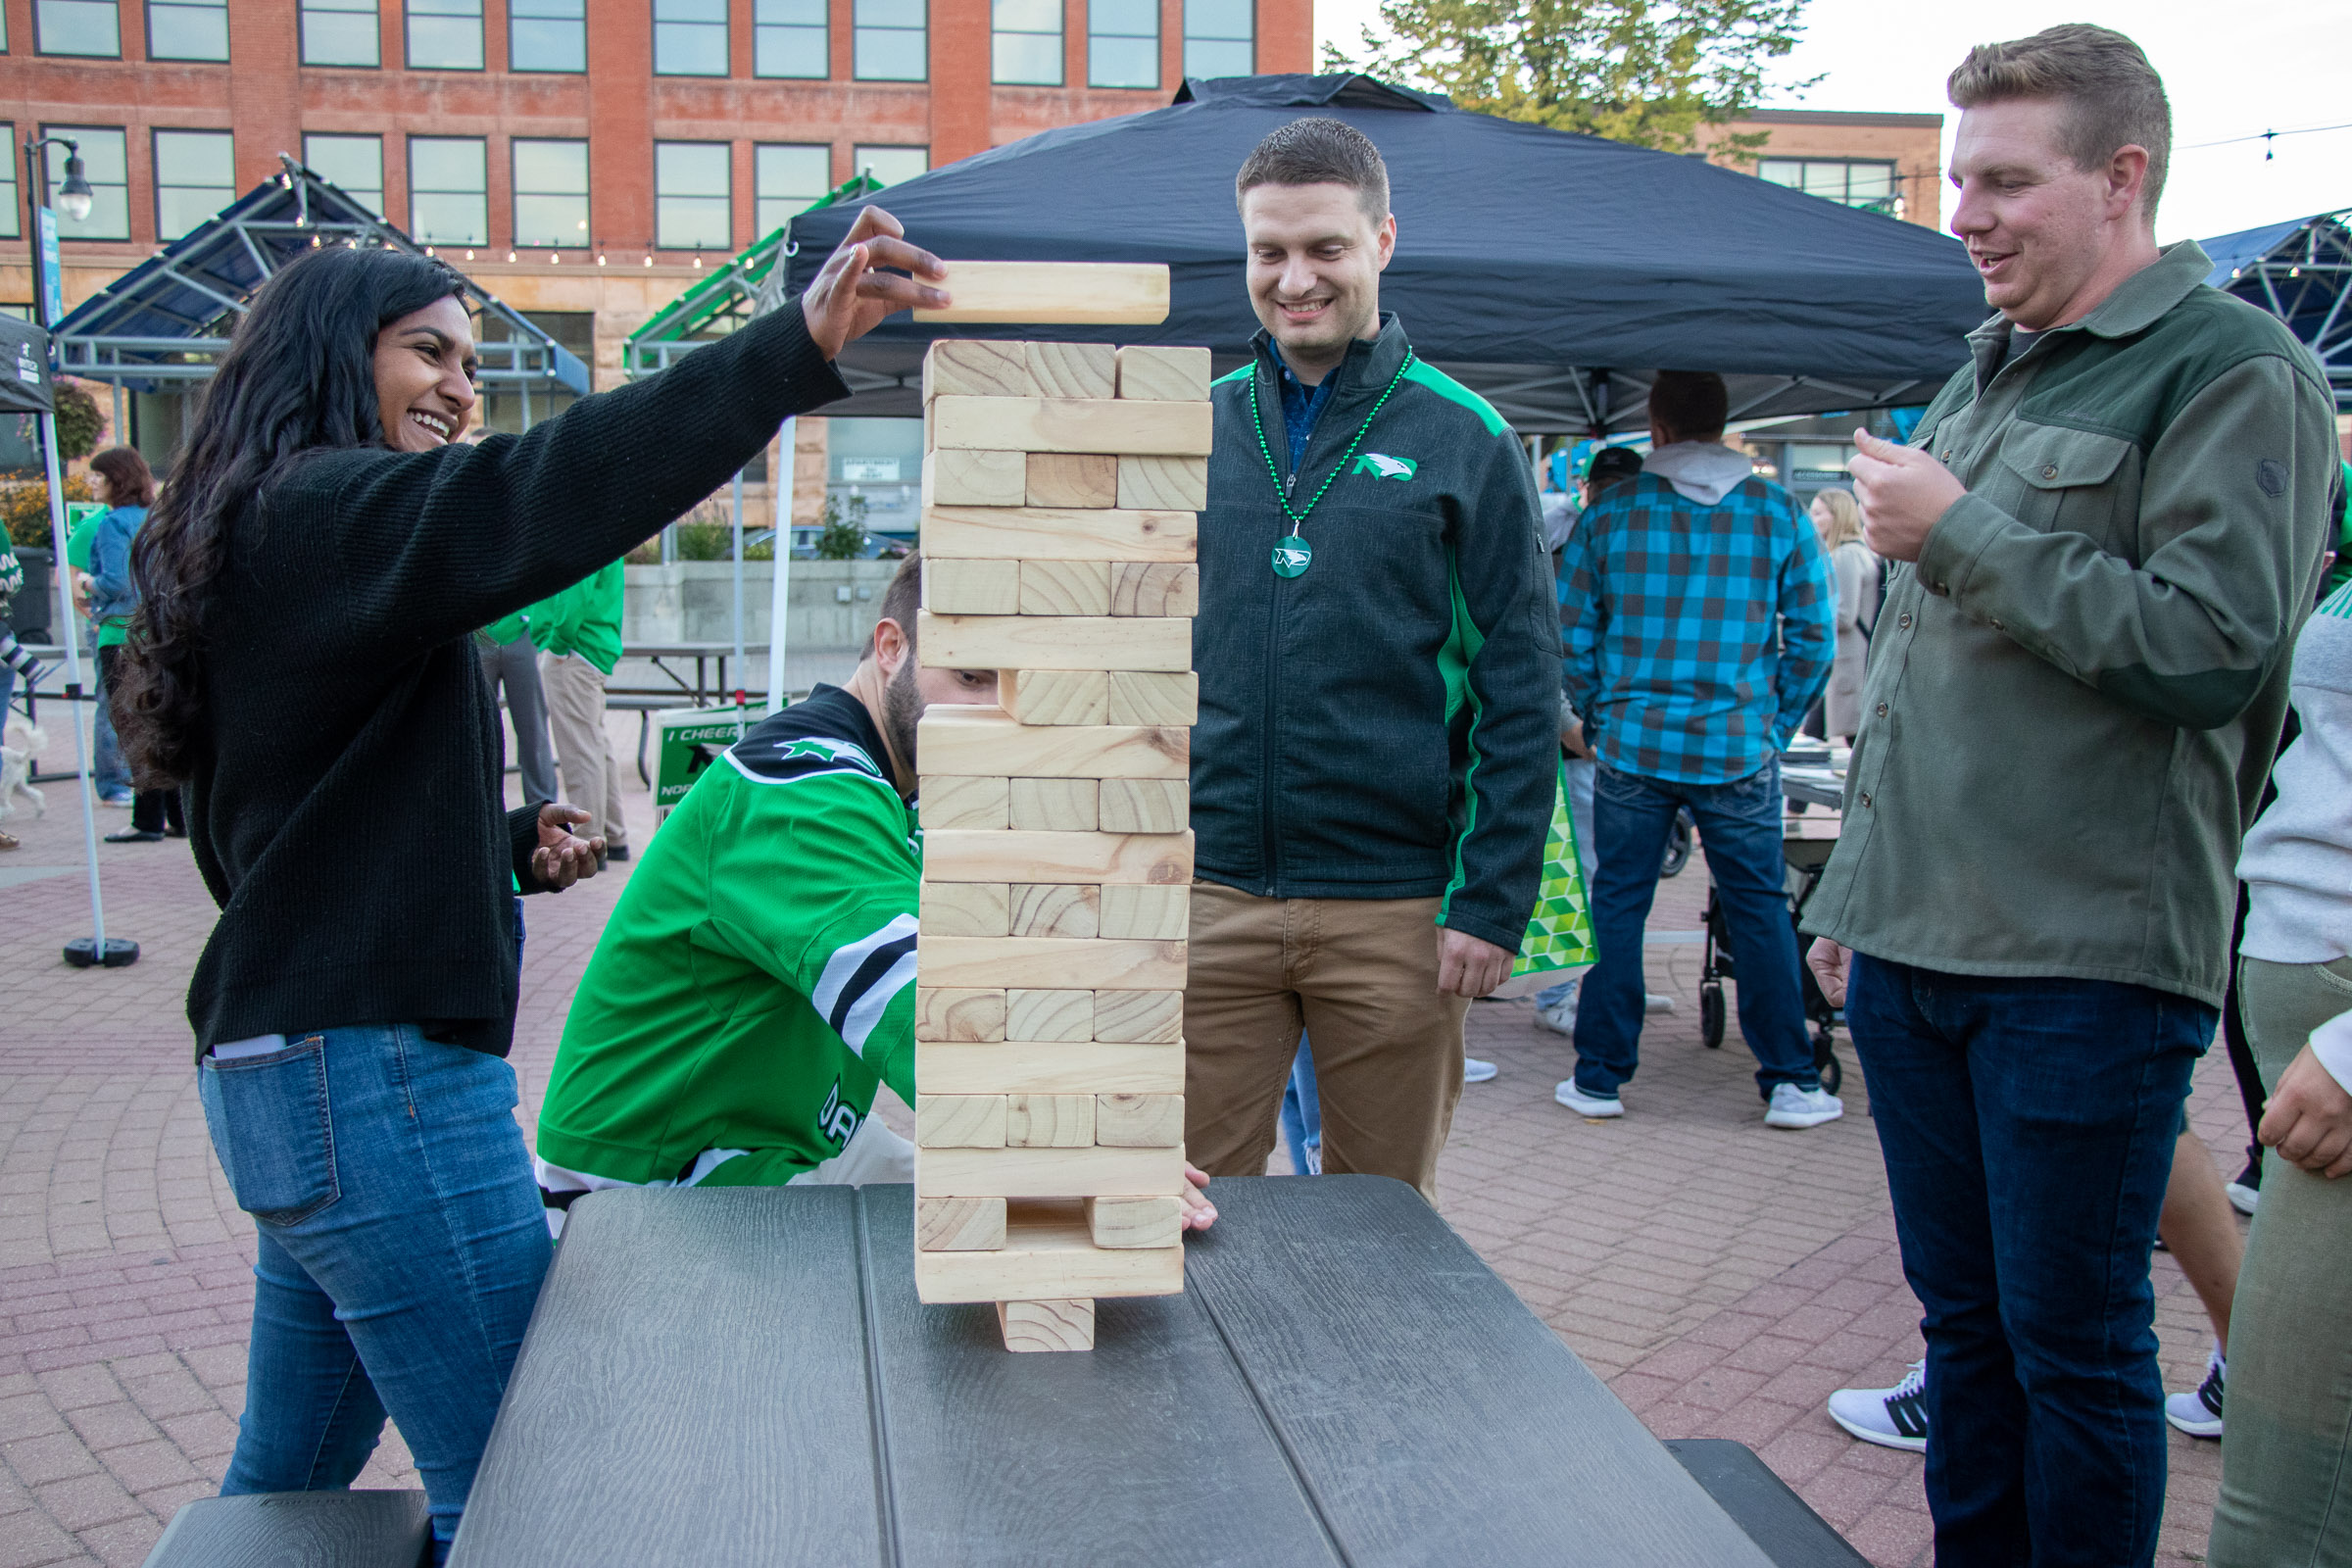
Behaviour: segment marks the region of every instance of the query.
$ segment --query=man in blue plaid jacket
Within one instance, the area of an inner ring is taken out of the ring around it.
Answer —
[[[1589,1118],[1623,1114],[1619,1087],[1635,1074],[1644,1007],[1643,933],[1677,808],[1690,807],[1727,919],[1741,1032],[1757,1058],[1768,1125],[1801,1129],[1840,1117],[1843,1104],[1821,1088],[1803,1014],[1798,954],[1785,891],[1779,757],[1828,679],[1834,648],[1835,587],[1813,530],[1787,492],[1755,475],[1748,459],[1721,444],[1729,403],[1719,375],[1668,370],[1655,377],[1649,407],[1653,450],[1639,477],[1612,488],[1577,521],[1560,565],[1566,692],[1598,762],[1593,813],[1598,866],[1590,892],[1599,961],[1582,984],[1574,1031],[1578,1066],[1554,1099]]]

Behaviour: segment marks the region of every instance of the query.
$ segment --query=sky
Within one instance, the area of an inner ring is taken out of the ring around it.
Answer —
[[[1983,0],[1950,8],[1889,5],[1886,0],[1813,0],[1806,12],[1806,39],[1773,74],[1781,85],[1814,74],[1824,78],[1800,97],[1785,89],[1769,95],[1765,107],[1946,114],[1946,160],[1957,116],[1944,99],[1943,78],[1975,42],[2023,36],[2063,21],[2090,22],[2122,29],[2139,42],[2165,79],[2175,118],[2175,156],[2157,222],[2158,239],[2201,238],[2352,206],[2352,0],[2270,0],[2224,8],[2205,0],[2143,0],[2137,4],[2056,5],[2049,0]],[[1329,38],[1353,49],[1362,25],[1377,19],[1377,0],[1316,0],[1317,49]],[[2347,127],[2276,139],[2269,161],[2259,140],[2198,147],[2229,138],[2321,126]]]

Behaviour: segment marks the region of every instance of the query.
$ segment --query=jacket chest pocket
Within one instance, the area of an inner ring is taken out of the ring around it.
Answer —
[[[2019,520],[2044,533],[2065,531],[2083,534],[2110,551],[2137,559],[2131,540],[2121,536],[2135,516],[2139,476],[2134,442],[2115,435],[2020,421],[2003,435],[1998,452],[1998,471],[2004,493],[1998,502]]]

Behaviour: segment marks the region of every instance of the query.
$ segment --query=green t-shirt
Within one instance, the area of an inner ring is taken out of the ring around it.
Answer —
[[[570,587],[532,606],[527,613],[529,635],[540,650],[560,655],[572,654],[585,660],[610,676],[622,652],[621,630],[624,596],[624,566],[618,560]]]
[[[77,572],[90,571],[94,537],[99,524],[109,514],[109,509],[90,510],[73,528],[67,540],[68,565]],[[127,638],[127,622],[111,618],[92,622],[96,628],[96,647],[123,646]]]

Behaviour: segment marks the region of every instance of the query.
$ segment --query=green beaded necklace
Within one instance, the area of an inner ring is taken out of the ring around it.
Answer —
[[[1292,523],[1292,533],[1277,542],[1271,554],[1271,567],[1278,576],[1288,579],[1301,575],[1311,564],[1312,548],[1302,536],[1303,523],[1334,480],[1344,471],[1367,434],[1371,423],[1416,360],[1409,348],[1402,364],[1372,408],[1343,455],[1303,509],[1293,509],[1263,430],[1254,370],[1250,379],[1250,396],[1253,428],[1280,505]]]

